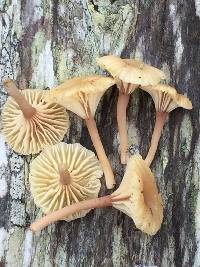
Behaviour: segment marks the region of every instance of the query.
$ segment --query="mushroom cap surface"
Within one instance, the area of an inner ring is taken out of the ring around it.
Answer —
[[[137,228],[146,233],[150,235],[154,235],[160,229],[163,218],[163,204],[161,196],[158,191],[155,179],[153,174],[150,169],[140,155],[135,155],[130,158],[128,162],[125,174],[119,188],[111,195],[116,198],[122,196],[126,196],[130,195],[130,198],[126,200],[113,202],[112,204],[115,208],[120,210],[132,218]]]
[[[92,199],[97,197],[101,186],[100,179],[103,174],[100,164],[93,152],[87,149],[78,143],[74,144],[59,143],[53,146],[48,147],[43,150],[39,156],[32,161],[30,169],[30,176],[29,176],[31,192],[34,198],[35,204],[42,209],[45,214],[49,213],[78,202],[88,199]],[[63,185],[60,180],[59,166],[65,166],[71,177],[70,183]],[[85,210],[71,215],[62,220],[70,221],[85,216],[90,210]]]
[[[92,114],[94,117],[96,109],[101,98],[105,91],[110,87],[115,84],[115,80],[109,77],[105,77],[97,75],[91,75],[93,76],[78,77],[65,81],[65,82],[49,91],[46,96],[46,100],[52,102],[57,103],[63,106],[69,110],[73,112],[84,119],[88,117],[88,106]]]
[[[36,90],[26,89],[21,92],[29,103],[36,109],[36,113],[33,117],[29,119],[25,118],[21,110],[18,105],[12,97],[8,97],[8,99],[4,106],[2,113],[2,118],[3,132],[5,139],[8,143],[17,153],[25,155],[31,154],[35,154],[39,152],[46,146],[54,144],[60,142],[63,138],[69,127],[69,117],[66,111],[61,105],[55,104],[45,102],[44,97],[44,90]]]
[[[166,84],[157,84],[159,85],[142,87],[142,89],[148,92],[152,97],[157,111],[166,112],[170,112],[175,109],[175,108],[180,107],[187,109],[192,109],[192,104],[190,100],[185,96],[181,94],[177,93],[176,89]]]
[[[158,84],[161,80],[166,78],[164,72],[158,69],[139,60],[131,59],[122,59],[119,57],[111,55],[109,55],[97,59],[97,63],[103,68],[107,70],[118,82],[119,85],[119,80],[120,80],[124,83],[130,83],[137,86],[142,85],[142,86],[153,85]],[[136,88],[134,87],[128,92],[130,93]]]

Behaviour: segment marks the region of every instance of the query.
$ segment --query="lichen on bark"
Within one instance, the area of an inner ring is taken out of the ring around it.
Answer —
[[[53,86],[76,75],[104,72],[96,65],[96,57],[106,54],[112,53],[126,57],[136,57],[163,69],[167,74],[167,81],[178,88],[192,100],[194,107],[192,111],[176,110],[171,113],[164,129],[152,168],[164,200],[164,221],[161,229],[155,237],[149,237],[137,230],[129,217],[111,208],[92,211],[85,217],[70,223],[60,222],[28,239],[26,230],[29,224],[36,218],[42,215],[41,211],[35,207],[30,191],[28,179],[29,165],[34,156],[19,156],[7,145],[5,146],[7,160],[0,163],[0,185],[3,178],[7,186],[6,193],[0,193],[0,240],[3,240],[0,252],[0,262],[7,267],[35,266],[104,266],[108,267],[117,266],[129,267],[134,266],[193,266],[198,267],[200,263],[200,222],[199,217],[200,203],[199,188],[200,170],[199,111],[200,93],[198,76],[200,71],[200,26],[198,1],[180,0],[168,1],[164,0],[142,1],[123,0],[107,1],[99,0],[69,1],[59,0],[39,1],[2,0],[0,6],[0,112],[7,98],[2,82],[7,75],[17,80],[22,88],[29,86],[42,89]],[[129,154],[140,152],[144,158],[147,152],[154,124],[155,112],[153,102],[147,93],[138,90],[131,95],[128,113]],[[116,175],[117,184],[121,181],[124,171],[119,158],[119,140],[116,121],[117,88],[113,86],[105,95],[99,105],[96,116],[97,123],[103,143]],[[94,151],[88,132],[83,121],[70,112],[71,128],[64,140],[68,142],[78,142]],[[101,194],[108,193],[103,182]],[[31,252],[26,254],[27,241]]]

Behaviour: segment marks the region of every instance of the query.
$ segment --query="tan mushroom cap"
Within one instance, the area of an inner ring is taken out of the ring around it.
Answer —
[[[158,191],[155,179],[153,174],[150,169],[146,164],[144,160],[138,155],[131,157],[128,161],[126,171],[120,186],[112,195],[116,198],[130,195],[130,198],[126,200],[114,202],[112,203],[114,207],[120,210],[132,218],[137,228],[146,233],[150,235],[154,235],[160,229],[163,218],[163,204],[161,196]]]
[[[132,86],[129,85],[128,92],[129,93],[130,93],[134,90],[136,86],[143,85],[141,86],[153,85],[158,84],[161,80],[166,78],[164,72],[158,69],[139,60],[131,59],[122,59],[119,57],[111,55],[109,55],[97,59],[97,63],[103,68],[107,70],[115,79],[122,81],[125,87],[127,87],[128,85],[126,84],[132,84]]]
[[[155,106],[156,110],[159,111],[164,112],[168,112],[168,113],[175,109],[175,108],[180,107],[187,109],[192,109],[192,104],[190,100],[185,96],[181,94],[177,93],[176,89],[168,85],[164,84],[157,84],[159,85],[142,87],[142,89],[146,91],[152,96]]]
[[[6,140],[13,149],[15,151],[21,154],[25,155],[38,153],[46,146],[54,144],[62,140],[69,127],[69,117],[65,109],[61,106],[57,104],[46,103],[44,99],[44,90],[35,90],[27,89],[22,91],[22,93],[28,102],[36,109],[36,113],[29,119],[25,118],[21,110],[18,105],[12,97],[9,97],[3,109],[2,114],[2,118],[3,132]]]
[[[92,199],[97,197],[101,186],[99,178],[101,178],[103,173],[100,165],[94,153],[77,143],[73,144],[59,143],[59,144],[45,148],[37,158],[31,163],[30,176],[29,175],[31,192],[34,198],[36,205],[42,209],[44,213],[49,213],[78,202],[88,199]],[[84,210],[67,217],[62,220],[70,221],[85,216],[90,210]],[[71,178],[64,182],[62,177],[64,173]]]
[[[88,107],[89,107],[94,117],[96,109],[101,98],[105,91],[115,83],[114,79],[97,75],[91,75],[93,76],[80,77],[74,78],[66,81],[62,84],[50,90],[46,97],[47,100],[53,102],[60,104],[84,119],[88,117]]]

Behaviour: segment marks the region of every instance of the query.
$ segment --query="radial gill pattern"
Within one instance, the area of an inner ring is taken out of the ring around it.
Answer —
[[[44,102],[44,91],[40,90],[31,90],[27,89],[22,92],[28,102],[36,109],[36,113],[29,119],[26,119],[23,114],[18,105],[12,97],[9,97],[5,105],[2,113],[2,117],[3,131],[6,140],[14,150],[20,154],[28,155],[29,154],[34,154],[40,152],[45,146],[52,145],[61,141],[63,138],[69,127],[69,118],[65,108],[57,104],[50,103]]]
[[[157,111],[162,112],[168,112],[168,113],[175,109],[175,108],[180,107],[187,109],[192,109],[192,104],[190,100],[184,95],[177,93],[177,91],[172,87],[168,85],[164,84],[157,84],[159,85],[142,87],[142,89],[148,92],[152,97],[155,104],[155,107]]]
[[[158,95],[156,97],[154,96],[155,101],[154,101],[156,109],[159,112],[169,112],[176,108],[177,107],[178,107],[177,103],[174,101],[173,100],[169,94],[165,92],[161,92],[158,91],[154,93]]]
[[[42,209],[45,214],[65,207],[83,200],[95,198],[97,197],[100,189],[100,179],[103,173],[100,165],[94,153],[77,143],[73,144],[59,143],[60,144],[45,148],[39,156],[32,161],[30,172],[30,181],[31,191],[36,205]],[[90,210],[78,212],[66,218],[62,220],[70,221],[85,216]],[[63,182],[63,170],[66,169],[66,177],[70,178],[67,182]],[[62,167],[62,173],[59,171]]]

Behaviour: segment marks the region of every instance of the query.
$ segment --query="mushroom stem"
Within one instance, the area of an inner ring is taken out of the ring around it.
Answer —
[[[74,213],[79,212],[84,210],[88,210],[96,208],[101,208],[105,207],[112,206],[112,202],[120,201],[128,199],[131,196],[121,197],[122,198],[116,200],[112,200],[113,197],[111,195],[107,195],[102,197],[88,200],[80,201],[82,202],[75,203],[69,206],[67,206],[61,209],[48,214],[34,222],[30,225],[30,229],[34,232],[40,231],[49,225],[57,221],[67,217]]]
[[[121,92],[121,90],[119,90],[119,93],[117,105],[117,118],[118,126],[120,141],[121,164],[126,164],[127,160],[127,150],[128,144],[127,129],[126,116],[126,112],[129,101],[130,95],[126,93]]]
[[[67,185],[71,183],[71,177],[69,172],[67,168],[63,165],[59,166],[60,182],[62,185]]]
[[[101,141],[96,124],[95,120],[90,111],[88,113],[89,116],[86,120],[86,124],[90,135],[94,146],[97,153],[98,157],[103,169],[105,177],[106,183],[106,185],[108,189],[112,189],[116,183],[115,182],[114,175],[110,164],[107,157]]]
[[[28,119],[29,119],[36,113],[36,109],[30,105],[23,95],[20,93],[17,87],[13,81],[14,80],[8,79],[4,81],[4,85],[6,90],[11,97],[16,101],[20,108],[23,113],[24,117]]]
[[[150,166],[154,158],[158,145],[163,128],[164,124],[165,124],[168,113],[166,112],[158,112],[157,110],[156,115],[156,120],[154,130],[152,135],[151,144],[147,155],[145,159],[145,163],[146,162],[148,166]]]

